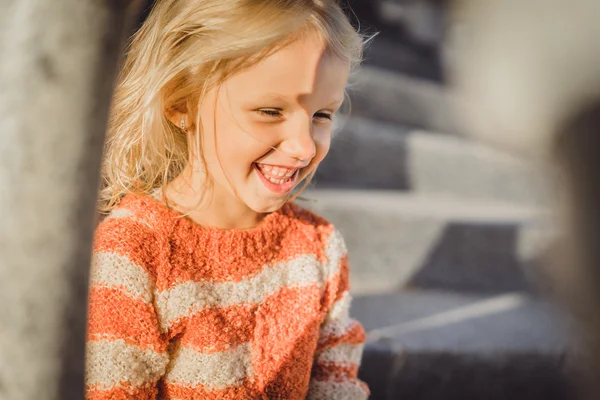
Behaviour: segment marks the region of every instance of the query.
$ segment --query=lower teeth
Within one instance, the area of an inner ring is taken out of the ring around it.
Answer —
[[[291,179],[290,178],[286,178],[288,179],[276,181],[269,179],[272,183],[278,184],[282,184],[287,182]]]

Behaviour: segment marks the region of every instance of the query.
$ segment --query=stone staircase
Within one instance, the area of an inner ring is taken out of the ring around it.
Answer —
[[[382,123],[355,118],[335,139],[331,155],[318,175],[315,188],[304,194],[300,203],[331,220],[344,234],[350,253],[351,285],[355,299],[352,314],[364,324],[369,337],[360,374],[372,389],[372,399],[444,400],[449,399],[573,399],[563,355],[568,343],[565,319],[540,294],[540,259],[554,235],[547,213],[536,195],[536,182],[527,163],[463,138],[420,131],[414,132],[387,124],[383,130],[362,130]],[[372,141],[365,139],[371,132]]]
[[[517,205],[549,205],[548,197],[542,177],[534,166],[519,158],[464,137],[408,127],[399,123],[383,122],[372,118],[354,117],[341,118],[328,155],[317,172],[316,181],[319,188],[347,188],[409,191],[416,194],[443,195],[458,199],[487,201]],[[390,103],[389,108],[402,106],[402,102]]]
[[[351,283],[355,295],[390,293],[413,287],[487,293],[501,293],[507,291],[533,291],[532,278],[536,272],[536,256],[551,234],[536,223],[542,213],[530,207],[524,207],[398,191],[320,189],[305,194],[306,200],[299,203],[323,215],[335,224],[343,233],[349,249],[352,270]]]
[[[555,236],[548,211],[552,202],[551,189],[531,163],[467,137],[454,113],[457,102],[439,80],[416,75],[413,70],[403,69],[401,55],[387,56],[394,40],[388,35],[367,55],[368,61],[351,92],[352,116],[340,118],[329,155],[320,168],[313,187],[299,202],[331,220],[344,234],[350,252],[351,284],[354,299],[352,315],[363,323],[368,336],[360,376],[371,386],[373,400],[409,399],[414,400],[480,399],[493,400],[563,400],[575,398],[565,354],[569,340],[567,318],[544,295],[540,259]]]

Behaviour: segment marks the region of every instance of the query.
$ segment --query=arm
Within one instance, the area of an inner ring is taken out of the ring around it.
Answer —
[[[307,400],[360,400],[367,399],[369,395],[369,388],[357,378],[365,337],[364,330],[358,322],[350,318],[349,313],[351,298],[349,291],[349,273],[347,253],[343,241],[339,235],[339,244],[340,250],[337,257],[330,257],[330,262],[335,262],[338,267],[329,279],[326,290],[326,298],[330,298],[331,305],[327,315],[320,329],[318,346],[315,355]],[[326,251],[331,254],[332,250]]]
[[[160,330],[157,314],[153,303],[156,278],[150,266],[152,253],[150,249],[153,239],[151,230],[142,223],[131,218],[109,218],[97,228],[91,268],[88,314],[88,336],[86,358],[86,400],[146,400],[155,399],[157,394],[157,382],[164,373],[168,362],[167,342]]]

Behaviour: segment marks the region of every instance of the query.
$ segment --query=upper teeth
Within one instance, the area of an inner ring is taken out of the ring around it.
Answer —
[[[296,170],[297,169],[291,169],[268,165],[259,165],[259,166],[263,172],[265,172],[272,177],[288,178],[292,176]]]

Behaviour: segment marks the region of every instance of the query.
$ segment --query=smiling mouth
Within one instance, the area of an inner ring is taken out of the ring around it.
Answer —
[[[264,164],[254,163],[254,167],[261,180],[266,187],[273,192],[280,194],[289,192],[295,185],[299,174],[300,169],[294,168],[288,168],[269,165]]]

